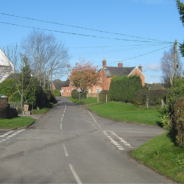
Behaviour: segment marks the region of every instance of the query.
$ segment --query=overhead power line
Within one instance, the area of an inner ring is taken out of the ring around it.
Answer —
[[[169,46],[155,50],[150,52],[146,53],[136,56],[122,60],[120,61],[124,61],[133,59],[146,55],[156,52],[160,50],[162,50],[171,46],[173,45],[169,45]],[[118,62],[110,62],[112,63],[108,63],[111,64],[116,63]]]
[[[93,31],[104,33],[111,34],[113,34],[121,36],[126,36],[134,38],[144,39],[152,41],[162,42],[173,43],[171,42],[165,41],[153,39],[151,38],[147,38],[141,37],[130,35],[120,33],[112,32],[101,30],[88,28],[79,26],[72,25],[66,24],[55,22],[44,20],[33,18],[21,16],[15,15],[4,13],[2,13],[0,12],[1,15],[14,17],[19,18],[30,20],[42,22],[48,23],[52,24],[65,26],[70,27],[81,29],[83,29]]]
[[[89,37],[98,38],[107,39],[118,40],[125,41],[140,42],[152,42],[150,41],[133,40],[124,39],[116,38],[106,37],[91,35],[83,34],[71,32],[67,32],[63,31],[53,30],[42,28],[34,27],[23,25],[16,24],[7,22],[0,22],[0,23],[4,24],[11,25],[19,27],[29,28],[34,29],[43,30],[51,32],[54,32],[68,34],[82,36]],[[156,42],[159,43],[161,42]]]

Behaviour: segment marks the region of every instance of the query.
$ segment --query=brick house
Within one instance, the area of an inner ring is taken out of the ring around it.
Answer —
[[[93,86],[92,88],[88,89],[88,97],[96,97],[98,92],[99,93],[102,90],[109,90],[112,77],[117,76],[121,76],[128,75],[126,76],[136,75],[140,76],[140,77],[142,81],[142,86],[146,85],[145,84],[145,77],[142,71],[142,66],[140,65],[137,67],[123,67],[123,63],[121,62],[119,62],[117,67],[108,67],[105,59],[102,62],[102,69],[100,69],[101,75],[101,86]],[[71,93],[73,89],[76,89],[76,87],[72,86],[72,84],[68,79],[62,86],[62,96],[71,96]]]
[[[109,90],[110,87],[110,83],[113,76],[121,76],[128,75],[126,76],[136,75],[140,76],[140,77],[142,81],[142,86],[146,85],[145,84],[145,77],[142,71],[142,66],[140,65],[137,67],[123,67],[123,63],[121,62],[118,63],[118,67],[108,67],[105,58],[102,62],[102,67],[101,71],[102,75],[102,90]]]

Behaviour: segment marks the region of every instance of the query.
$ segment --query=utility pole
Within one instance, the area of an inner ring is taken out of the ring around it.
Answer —
[[[174,78],[178,77],[177,76],[177,70],[178,66],[177,61],[177,40],[175,40],[174,48],[175,52],[175,73]]]

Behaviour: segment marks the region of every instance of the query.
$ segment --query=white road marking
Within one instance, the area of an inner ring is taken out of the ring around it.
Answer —
[[[94,121],[101,130],[102,128],[101,127],[97,122],[90,112],[88,111],[91,116],[92,117]]]
[[[65,151],[65,156],[68,157],[69,156],[66,148],[64,144],[63,143],[64,153]]]
[[[122,146],[117,143],[112,137],[108,135],[106,131],[103,131],[103,132],[107,137],[108,138],[110,139],[111,143],[115,145],[119,150],[125,150]]]
[[[14,136],[24,131],[25,131],[25,129],[21,129],[23,130],[20,130],[11,135],[10,135],[9,134],[13,132],[14,131],[11,131],[3,135],[6,136],[7,136],[7,137],[4,139],[0,141],[0,143],[5,141]],[[7,135],[9,135],[8,137]]]
[[[62,124],[60,124],[60,128],[62,131]]]
[[[120,140],[120,142],[124,143],[124,144],[130,148],[132,148],[131,145],[122,138],[117,135],[117,134],[112,131],[111,132],[114,136]]]
[[[63,119],[64,118],[61,118],[61,123]]]
[[[82,184],[81,180],[80,179],[74,169],[72,165],[70,163],[69,166],[75,179],[77,182],[77,184]]]
[[[12,133],[13,132],[15,131],[10,131],[6,133],[0,136],[0,137],[4,137]]]

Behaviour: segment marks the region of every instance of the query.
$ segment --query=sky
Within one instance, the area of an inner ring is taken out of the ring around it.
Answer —
[[[17,44],[20,46],[22,41],[29,35],[33,28],[38,28],[46,34],[52,33],[56,38],[58,42],[62,42],[69,51],[71,67],[82,60],[89,61],[100,68],[102,67],[102,60],[106,58],[107,66],[117,66],[118,62],[122,62],[124,67],[130,67],[142,65],[144,74],[146,78],[146,83],[155,83],[162,82],[162,72],[160,66],[160,59],[162,58],[164,51],[168,51],[173,45],[176,38],[179,43],[183,43],[184,37],[184,29],[177,9],[175,0],[0,0],[0,48]],[[32,20],[24,19],[15,16],[25,17],[53,22],[58,24],[54,24]],[[65,81],[68,76],[66,75],[60,79]],[[181,63],[184,63],[183,58]]]

